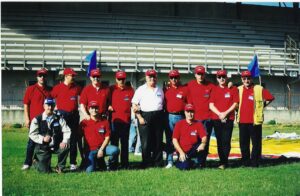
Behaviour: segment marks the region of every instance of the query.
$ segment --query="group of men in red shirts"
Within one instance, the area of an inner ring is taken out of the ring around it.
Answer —
[[[161,135],[164,129],[166,134],[167,168],[171,168],[173,164],[173,158],[174,146],[179,155],[178,168],[182,169],[191,168],[191,157],[197,157],[196,165],[201,168],[205,167],[206,159],[209,149],[210,136],[213,128],[216,132],[221,169],[227,167],[235,111],[240,101],[243,103],[240,107],[239,120],[242,161],[246,165],[252,161],[257,167],[261,151],[261,124],[254,124],[255,105],[254,86],[249,70],[242,72],[243,92],[239,95],[236,87],[227,87],[227,74],[224,69],[217,72],[218,86],[206,80],[205,75],[205,67],[197,66],[194,71],[195,79],[183,86],[180,82],[180,73],[176,70],[170,70],[169,75],[169,83],[162,91],[156,87],[157,74],[155,70],[147,70],[146,75],[146,83],[136,96],[134,90],[131,86],[125,86],[126,72],[119,70],[115,76],[116,84],[109,87],[102,85],[101,80],[102,72],[98,69],[92,70],[90,74],[91,83],[82,89],[74,81],[74,77],[78,74],[71,68],[63,69],[64,80],[52,88],[46,86],[47,70],[43,69],[37,71],[37,83],[27,88],[24,97],[25,126],[29,127],[32,120],[35,116],[43,112],[43,103],[46,98],[51,97],[56,100],[56,112],[63,117],[71,130],[70,144],[70,171],[77,170],[77,156],[78,148],[87,172],[94,171],[98,166],[97,159],[102,158],[106,155],[110,156],[108,167],[115,170],[118,165],[118,144],[121,143],[121,168],[128,168],[128,145],[131,109],[132,105],[138,119],[142,119],[139,124],[139,129],[142,130],[141,137],[143,162],[151,161],[151,150],[155,149],[155,160],[162,162],[162,139]],[[29,169],[32,164],[35,145],[33,141],[29,139],[27,147],[26,158],[22,170]],[[262,101],[271,102],[274,98],[266,89],[262,88]],[[148,137],[151,127],[157,128],[157,136],[153,138]],[[161,122],[161,117],[165,119],[165,127],[162,122],[158,125],[154,122],[150,124],[150,119],[155,119]],[[254,143],[251,159],[249,147],[250,137]],[[79,102],[83,120],[79,123],[79,116],[78,104]],[[155,97],[148,104],[146,98]],[[111,115],[109,124],[107,113]],[[162,117],[162,109],[166,110]],[[85,145],[81,143],[83,136]],[[148,93],[149,97],[143,98]],[[139,109],[140,102],[143,106]]]

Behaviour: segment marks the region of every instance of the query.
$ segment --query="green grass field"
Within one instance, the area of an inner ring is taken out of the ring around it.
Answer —
[[[195,170],[183,172],[174,168],[170,169],[156,168],[144,170],[133,169],[131,170],[121,170],[113,172],[96,172],[91,174],[87,174],[83,172],[71,173],[67,173],[60,175],[55,173],[49,174],[39,174],[33,169],[26,171],[21,171],[20,169],[24,160],[25,150],[27,139],[27,133],[25,129],[3,128],[2,136],[3,186],[3,195],[109,195],[213,195],[300,195],[300,162],[296,160],[290,161],[270,162],[257,169],[236,167],[224,170],[219,170],[212,167],[202,170]],[[300,126],[278,125],[269,125],[264,127],[264,135],[272,134],[276,130],[284,132],[294,132],[300,133]],[[137,164],[142,159],[136,156],[130,155],[130,161]],[[216,165],[214,161],[208,161],[210,166]],[[234,137],[237,137],[238,132],[235,128]],[[56,161],[56,157],[52,162],[54,167]]]

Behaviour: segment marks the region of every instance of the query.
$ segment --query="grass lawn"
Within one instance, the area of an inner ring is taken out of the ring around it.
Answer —
[[[87,174],[83,172],[73,173],[67,173],[60,175],[54,173],[50,174],[39,174],[33,169],[26,171],[21,171],[20,169],[24,160],[25,150],[27,139],[27,133],[25,129],[4,128],[2,134],[3,155],[2,159],[3,165],[3,194],[8,195],[101,195],[205,195],[203,194],[213,195],[300,195],[300,164],[299,160],[274,162],[270,162],[257,169],[237,167],[229,168],[223,171],[211,167],[201,170],[195,170],[183,172],[174,168],[167,170],[168,169],[155,168],[144,170],[133,169],[131,170],[121,170],[113,172],[96,172],[91,174]],[[283,132],[296,132],[300,135],[300,126],[269,125],[264,127],[264,135],[272,134],[276,130]],[[141,157],[130,155],[130,161],[136,165],[141,159]],[[213,166],[217,163],[210,161],[208,165]],[[238,131],[234,130],[234,138],[238,135]],[[52,162],[54,167],[56,161],[56,157]]]

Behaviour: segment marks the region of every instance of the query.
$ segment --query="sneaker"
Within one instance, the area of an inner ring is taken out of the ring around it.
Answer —
[[[221,165],[217,168],[223,170],[225,169],[225,165]]]
[[[29,170],[30,168],[30,166],[26,164],[24,164],[21,169],[22,170]]]
[[[135,152],[134,155],[137,156],[141,156],[143,154],[140,152]]]
[[[77,170],[77,166],[75,164],[71,164],[70,167],[70,171],[76,171]]]
[[[63,173],[63,172],[62,168],[61,168],[57,166],[55,169],[55,172],[59,174]]]
[[[166,167],[164,168],[169,169],[173,167],[173,164],[172,163],[168,163]]]

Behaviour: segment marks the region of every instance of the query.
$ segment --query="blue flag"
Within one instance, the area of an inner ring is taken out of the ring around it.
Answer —
[[[85,61],[89,61],[89,65],[87,71],[87,75],[89,78],[91,70],[96,69],[97,65],[97,52],[95,49],[93,52],[86,56]]]
[[[249,63],[248,68],[248,69],[251,73],[252,77],[256,77],[260,76],[260,72],[259,68],[257,55],[254,55],[254,56],[251,62]]]

